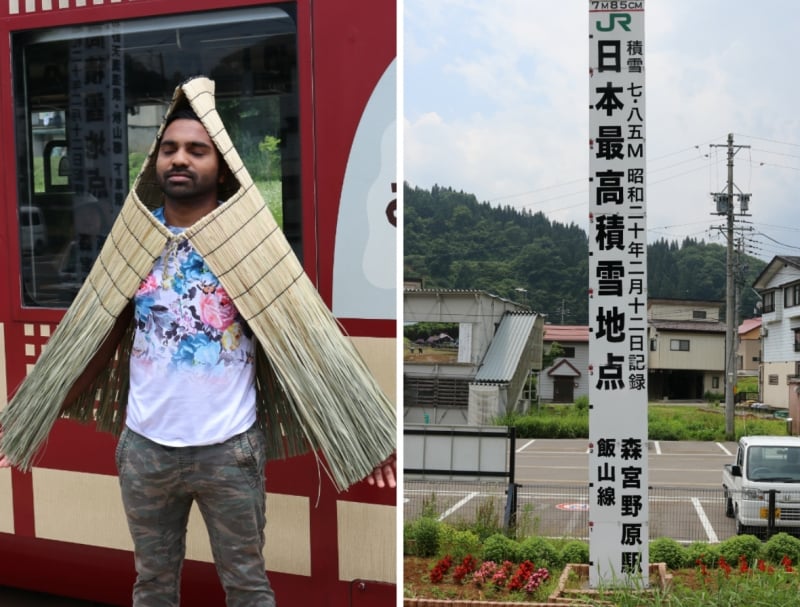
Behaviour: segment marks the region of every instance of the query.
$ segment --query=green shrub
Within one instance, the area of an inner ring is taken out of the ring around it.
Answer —
[[[410,553],[415,556],[424,557],[430,557],[438,554],[439,544],[439,535],[441,524],[437,519],[425,516],[416,520],[409,525],[407,540],[409,547]]]
[[[716,544],[710,544],[703,542],[695,542],[686,547],[686,562],[685,566],[689,567],[693,567],[701,563],[708,567],[716,567],[720,557],[719,546]]]
[[[475,521],[469,528],[477,534],[481,541],[494,534],[501,533],[503,528],[500,513],[494,499],[485,499],[479,503],[476,510]]]
[[[519,562],[519,546],[517,542],[500,533],[496,533],[485,539],[483,546],[483,559],[501,563],[506,560],[514,562]]]
[[[752,535],[738,535],[730,538],[722,542],[719,547],[720,555],[730,565],[735,567],[738,564],[740,557],[744,557],[748,564],[752,564],[760,556],[762,548],[762,543],[760,539]]]
[[[791,559],[792,564],[797,565],[800,561],[800,539],[799,539],[784,532],[780,532],[770,538],[763,546],[762,554],[765,559],[775,564],[779,564],[785,556]]]
[[[572,540],[567,542],[561,550],[560,561],[562,565],[569,564],[588,564],[589,560],[589,548],[586,542],[579,540]]]
[[[461,562],[466,556],[471,555],[476,557],[482,553],[482,545],[479,536],[474,532],[468,529],[460,530],[448,525],[442,525],[440,529],[438,554],[442,556],[449,554],[452,558],[454,562]]]
[[[589,403],[589,399],[588,395],[579,395],[575,400],[575,406],[578,412],[584,413],[588,411]]]
[[[546,538],[533,536],[527,538],[520,543],[518,553],[518,557],[520,561],[528,560],[536,565],[536,567],[546,567],[551,569],[560,565],[560,556],[558,551]]]
[[[672,538],[663,537],[650,541],[650,562],[664,562],[669,569],[679,569],[685,566],[687,559],[686,551],[682,545]]]

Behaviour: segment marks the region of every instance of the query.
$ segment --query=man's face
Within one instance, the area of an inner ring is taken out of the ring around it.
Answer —
[[[191,119],[176,119],[165,129],[160,143],[156,161],[156,173],[159,184],[167,197],[177,201],[188,201],[203,199],[212,196],[216,199],[219,182],[219,161],[216,149],[203,125],[198,121]]]

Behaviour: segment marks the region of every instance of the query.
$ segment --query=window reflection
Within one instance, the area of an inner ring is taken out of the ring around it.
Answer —
[[[295,24],[290,11],[275,6],[211,12],[16,33],[12,36],[15,94],[19,223],[23,307],[68,307],[85,279],[134,180],[142,166],[177,84],[199,73],[215,79],[218,109],[242,159],[296,252],[300,255],[299,147]]]

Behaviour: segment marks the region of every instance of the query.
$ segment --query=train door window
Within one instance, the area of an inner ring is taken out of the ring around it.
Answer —
[[[12,47],[21,270],[23,307],[67,308],[88,273],[146,157],[177,85],[191,76],[206,75],[215,81],[217,108],[243,161],[297,254],[301,255],[299,113],[297,86],[296,20],[291,5],[275,5],[17,32],[12,34]]]

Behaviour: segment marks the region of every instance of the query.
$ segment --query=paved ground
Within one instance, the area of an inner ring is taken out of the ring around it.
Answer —
[[[0,604],[3,607],[103,607],[103,605],[98,603],[84,601],[31,592],[10,588],[0,587]]]
[[[680,541],[719,541],[735,534],[734,522],[725,516],[725,503],[721,482],[723,465],[734,461],[736,444],[731,442],[665,441],[649,441],[648,457],[651,537],[671,537]],[[515,482],[520,486],[516,511],[543,535],[586,538],[588,519],[588,487],[589,457],[586,439],[537,439],[517,441]],[[413,520],[423,508],[433,508],[442,521],[475,520],[479,517],[505,512],[507,493],[504,479],[497,483],[472,483],[468,480],[435,479],[414,481],[407,477],[404,489],[404,516]]]

